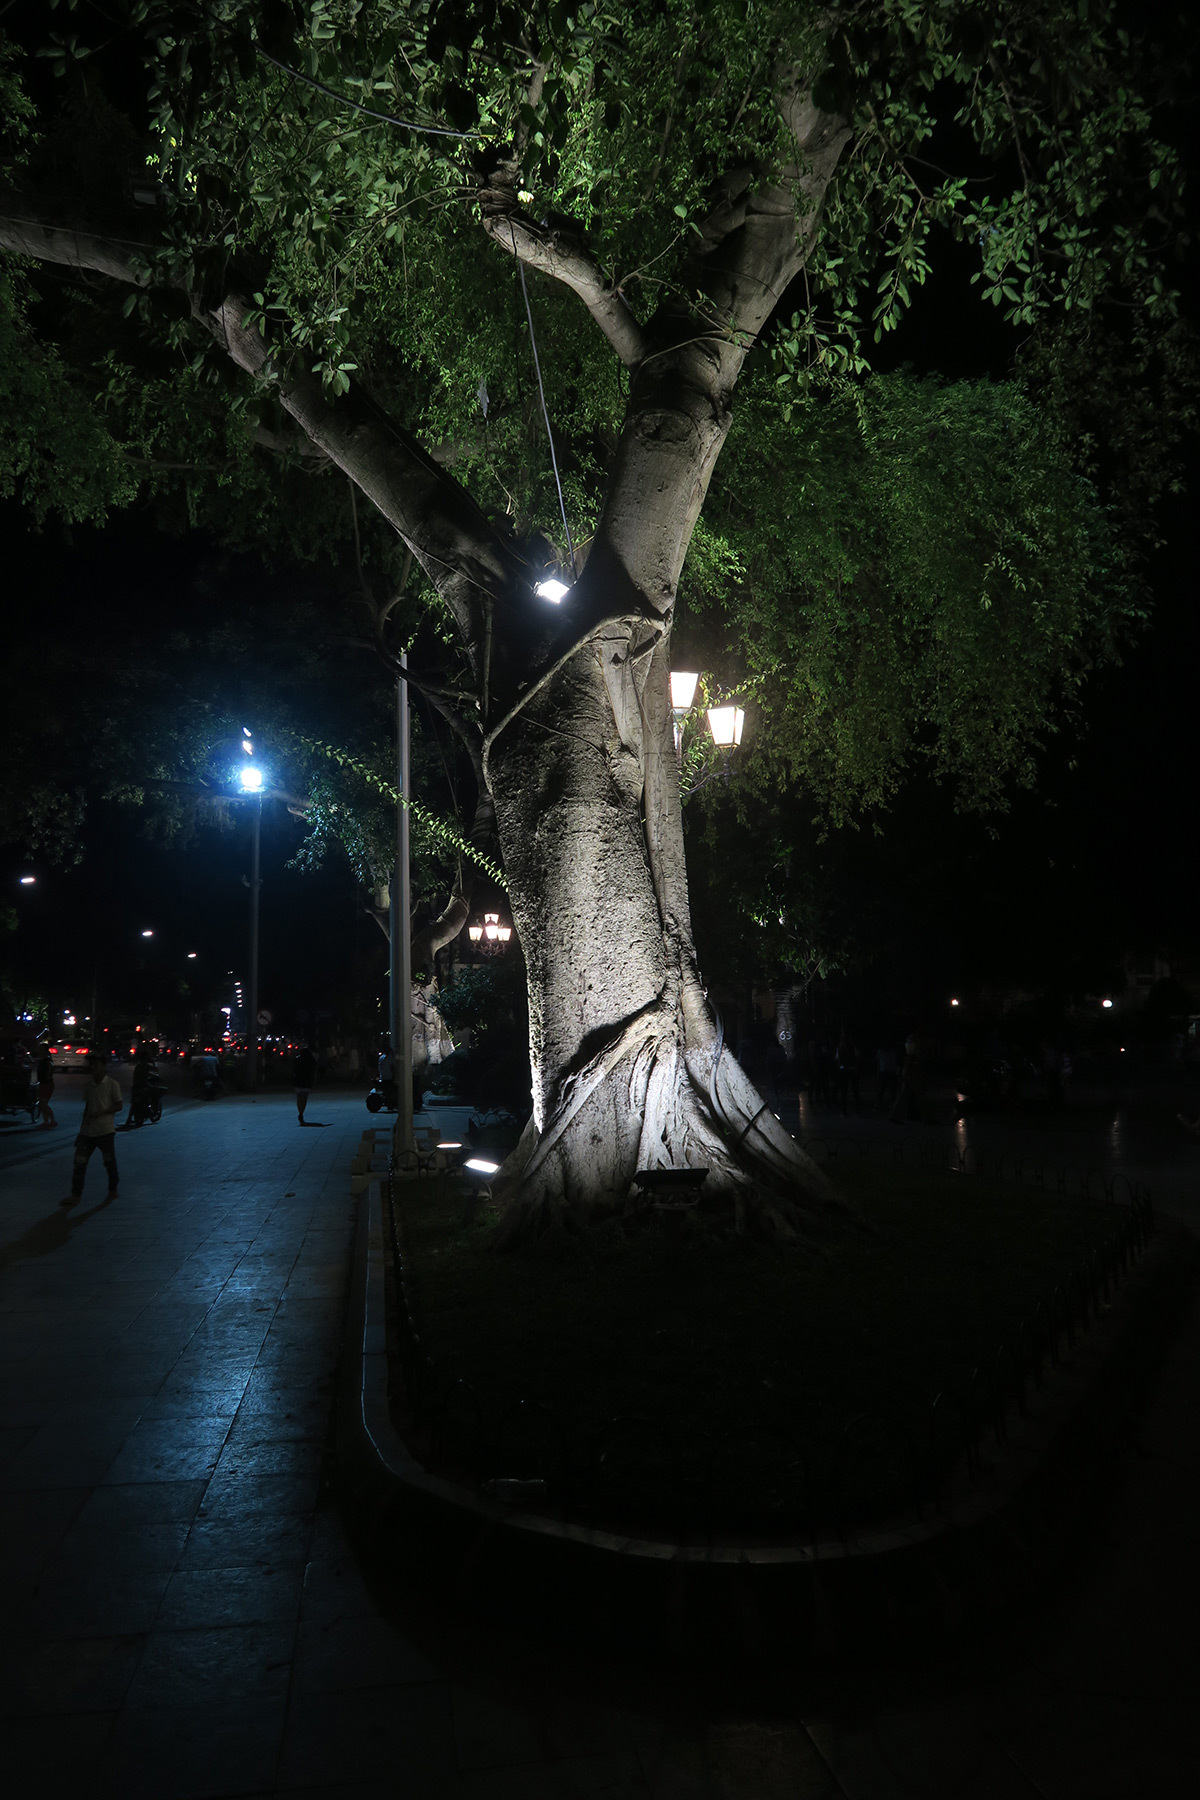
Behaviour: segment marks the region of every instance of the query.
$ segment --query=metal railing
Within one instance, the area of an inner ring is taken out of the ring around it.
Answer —
[[[832,1437],[800,1432],[786,1419],[749,1416],[718,1437],[683,1436],[664,1419],[617,1415],[599,1425],[565,1417],[534,1398],[515,1395],[489,1407],[471,1382],[442,1374],[426,1350],[414,1319],[397,1215],[395,1171],[388,1170],[386,1204],[395,1298],[392,1318],[406,1405],[405,1438],[425,1467],[565,1520],[686,1541],[730,1539],[741,1533],[807,1542],[824,1532],[843,1536],[874,1523],[941,1514],[954,1481],[979,1482],[988,1456],[1004,1450],[1014,1421],[1026,1417],[1031,1397],[1085,1333],[1155,1234],[1154,1208],[1148,1189],[1119,1175],[1103,1180],[1106,1199],[1118,1198],[1118,1183],[1128,1189],[1128,1211],[1115,1230],[1024,1316],[992,1356],[977,1365],[965,1386],[906,1404],[861,1412]],[[1008,1158],[1008,1176],[1045,1187],[1044,1170]],[[1091,1198],[1092,1171],[1081,1172],[1074,1190],[1053,1170],[1055,1191]],[[996,1157],[986,1172],[996,1178],[1005,1159]],[[959,1173],[983,1173],[963,1160]]]

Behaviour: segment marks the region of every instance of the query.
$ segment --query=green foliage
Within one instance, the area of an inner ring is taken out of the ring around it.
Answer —
[[[703,590],[688,570],[684,589],[693,607],[722,612],[728,656],[744,671],[743,695],[753,702],[759,737],[749,779],[767,794],[781,781],[806,787],[832,819],[884,802],[918,761],[957,781],[964,806],[997,806],[1009,779],[1033,780],[1033,752],[1097,661],[1112,657],[1139,615],[1138,599],[1093,488],[1076,473],[1054,427],[1014,382],[944,383],[903,373],[856,383],[834,378],[784,422],[764,381],[745,393],[708,503],[708,532],[721,535],[723,563],[706,549]],[[775,504],[761,509],[748,499],[771,484]]]
[[[1136,524],[1176,474],[1172,437],[1189,424],[1191,354],[1169,268],[1180,219],[1181,173],[1138,72],[1145,64],[1109,2],[1002,0],[800,0],[588,0],[463,8],[452,0],[207,0],[124,0],[121,56],[140,44],[152,110],[148,142],[117,130],[101,95],[110,17],[81,4],[49,47],[75,109],[36,167],[90,198],[135,153],[156,187],[164,245],[122,317],[94,294],[57,307],[41,358],[28,354],[28,307],[14,287],[0,368],[12,394],[0,478],[74,517],[98,517],[137,483],[163,514],[285,559],[348,563],[351,531],[342,479],[288,443],[273,379],[288,364],[318,372],[334,402],[360,382],[380,407],[422,435],[492,517],[522,540],[558,512],[515,268],[480,230],[478,168],[521,136],[520,203],[530,219],[587,248],[641,320],[739,332],[737,319],[713,323],[697,253],[721,178],[745,168],[754,187],[787,175],[778,72],[850,127],[798,287],[756,351],[685,575],[689,602],[723,624],[726,681],[756,701],[758,784],[803,783],[830,818],[882,803],[918,761],[958,781],[963,805],[996,805],[1009,778],[1031,779],[1033,752],[1096,661],[1113,654],[1138,605],[1112,526]],[[531,274],[530,290],[575,542],[587,546],[623,421],[627,378],[573,296]],[[1023,334],[1023,381],[954,387],[870,374],[872,345],[895,329],[927,280],[939,232],[966,247],[977,298]],[[386,798],[374,756],[351,735],[344,748],[373,774],[316,772],[313,853],[336,830],[361,868],[375,865],[380,806],[355,815],[350,787]],[[177,294],[218,297],[233,265],[274,353],[261,382],[240,376]],[[363,507],[360,554],[368,581],[395,582],[398,546]],[[19,125],[29,111],[10,69],[0,74]],[[453,833],[427,840],[430,856],[468,853]]]
[[[51,511],[72,523],[101,522],[112,508],[128,505],[137,493],[137,482],[119,441],[110,434],[101,410],[77,387],[57,350],[36,335],[29,326],[30,293],[27,277],[11,258],[0,258],[0,414],[6,422],[0,436],[0,498],[18,497],[39,525]]]
[[[382,756],[378,752],[369,760],[338,747],[288,732],[289,741],[315,759],[325,759],[348,779],[336,782],[319,772],[309,776],[308,789],[313,802],[309,842],[301,861],[310,865],[319,859],[320,849],[330,837],[338,837],[367,885],[385,880],[395,858],[395,810],[400,801],[399,791],[384,769]],[[408,803],[412,829],[411,843],[414,855],[441,858],[443,862],[457,858],[474,865],[498,887],[506,886],[500,868],[450,821],[413,797]],[[360,790],[365,788],[372,796],[366,804]]]
[[[523,1012],[525,1001],[525,973],[523,959],[510,953],[488,963],[456,971],[454,979],[439,990],[437,1003],[439,1011],[453,1035],[469,1029],[478,1038],[486,1039],[489,1032],[501,1031]]]

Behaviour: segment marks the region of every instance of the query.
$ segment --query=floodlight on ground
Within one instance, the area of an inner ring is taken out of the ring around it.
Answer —
[[[710,730],[714,743],[718,748],[729,749],[740,745],[744,723],[744,710],[734,704],[707,709],[707,714]]]
[[[536,586],[534,591],[540,597],[554,604],[560,604],[562,600],[570,590],[568,585],[557,579],[552,577],[539,582]]]
[[[699,679],[698,673],[672,671],[670,677],[671,706],[675,712],[686,712],[692,707]]]

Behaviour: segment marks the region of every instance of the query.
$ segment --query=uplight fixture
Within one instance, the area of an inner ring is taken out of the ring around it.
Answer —
[[[465,1169],[475,1173],[489,1176],[498,1172],[500,1165],[496,1163],[480,1158],[473,1158],[467,1160],[463,1165]]]
[[[539,582],[535,588],[535,594],[553,604],[559,604],[570,590],[568,585],[553,576]]]
[[[744,710],[734,704],[707,709],[709,727],[714,743],[718,748],[729,749],[740,745],[744,723]]]

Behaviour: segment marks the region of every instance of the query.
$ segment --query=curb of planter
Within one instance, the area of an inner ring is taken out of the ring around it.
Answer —
[[[381,1181],[375,1177],[360,1198],[336,1428],[336,1449],[349,1521],[364,1557],[380,1572],[516,1626],[591,1644],[708,1663],[776,1659],[860,1660],[942,1641],[980,1626],[1044,1587],[1079,1548],[1086,1516],[1190,1300],[1200,1244],[1178,1224],[1160,1222],[1156,1235],[1101,1318],[1030,1398],[1028,1417],[1010,1427],[1009,1440],[972,1485],[960,1474],[938,1514],[802,1544],[716,1544],[643,1540],[549,1518],[487,1499],[465,1485],[427,1473],[399,1437],[391,1418],[385,1301],[386,1248]]]

